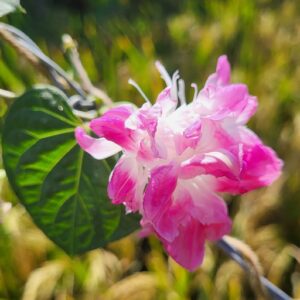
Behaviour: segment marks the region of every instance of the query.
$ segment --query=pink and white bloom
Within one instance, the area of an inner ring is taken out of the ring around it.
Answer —
[[[187,105],[184,94],[184,84],[176,71],[171,79],[161,64],[157,62],[157,67],[168,86],[161,92],[153,105],[147,100],[141,109],[129,104],[110,109],[100,117],[90,122],[90,128],[99,138],[92,138],[81,128],[77,128],[75,134],[79,145],[87,152],[97,159],[104,159],[122,151],[122,155],[111,174],[108,185],[108,195],[114,204],[124,204],[128,212],[139,212],[142,216],[141,224],[144,232],[156,234],[162,242],[167,252],[180,264],[190,270],[194,270],[202,263],[205,240],[216,241],[231,230],[231,224],[226,205],[218,192],[227,192],[233,194],[240,194],[272,183],[281,173],[282,163],[273,150],[266,146],[262,142],[245,124],[257,109],[257,99],[250,95],[245,84],[230,84],[230,67],[226,56],[221,56],[218,61],[216,72],[209,77],[203,89],[198,93],[196,85],[192,85],[195,89],[194,99]]]

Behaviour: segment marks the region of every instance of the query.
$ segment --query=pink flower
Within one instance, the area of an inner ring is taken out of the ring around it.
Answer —
[[[195,89],[194,100],[186,104],[184,93],[184,84],[176,71],[171,79],[161,64],[157,62],[157,67],[168,86],[159,94],[154,106],[148,101],[140,108],[130,105],[123,105],[111,109],[98,118],[91,121],[89,128],[100,137],[95,139],[85,133],[81,127],[76,129],[76,139],[81,147],[97,159],[103,159],[122,151],[122,155],[111,174],[108,185],[108,195],[114,204],[125,204],[128,213],[139,212],[142,216],[143,232],[154,232],[162,242],[167,252],[180,264],[190,270],[194,270],[201,264],[204,254],[204,244],[206,240],[216,241],[231,230],[231,223],[225,203],[217,192],[228,192],[234,194],[239,194],[270,184],[280,175],[282,163],[273,150],[264,145],[256,135],[244,126],[255,112],[257,105],[257,99],[250,95],[246,86],[242,84],[230,84],[230,67],[226,56],[221,56],[218,61],[216,72],[209,77],[203,89],[198,93],[196,85],[192,85]]]

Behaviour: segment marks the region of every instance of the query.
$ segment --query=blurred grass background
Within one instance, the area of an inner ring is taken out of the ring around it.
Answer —
[[[137,81],[151,100],[155,98],[164,85],[154,67],[154,61],[159,58],[170,72],[179,69],[188,87],[191,82],[196,82],[200,88],[209,74],[213,72],[217,57],[226,52],[232,65],[234,81],[247,83],[251,93],[259,97],[259,109],[249,126],[257,132],[267,144],[273,147],[285,162],[284,172],[280,179],[270,187],[253,192],[240,197],[228,198],[231,216],[235,219],[232,235],[245,241],[257,254],[261,262],[265,276],[296,299],[300,297],[300,62],[300,1],[268,0],[185,0],[142,1],[136,0],[23,0],[22,4],[27,11],[27,15],[17,14],[10,15],[2,20],[23,30],[53,59],[72,74],[72,70],[64,56],[61,45],[61,34],[68,33],[77,40],[82,61],[92,81],[107,91],[115,101],[129,100],[141,105],[143,101],[134,89],[127,84],[129,76]],[[134,234],[101,250],[95,250],[80,257],[70,258],[50,242],[33,224],[8,187],[5,171],[0,171],[1,222],[0,227],[0,299],[116,299],[120,300],[175,299],[215,300],[258,299],[251,287],[249,277],[233,262],[229,260],[212,245],[208,245],[204,265],[194,273],[189,273],[166,257],[159,242],[153,237],[141,240]],[[43,76],[4,42],[0,40],[0,87],[19,93],[37,82],[48,82]],[[9,100],[0,99],[0,130],[9,104]]]

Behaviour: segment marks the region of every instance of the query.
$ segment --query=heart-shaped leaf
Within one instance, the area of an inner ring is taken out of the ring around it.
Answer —
[[[74,137],[75,126],[82,125],[80,120],[75,117],[67,103],[67,98],[61,91],[53,87],[40,87],[27,92],[14,102],[5,120],[3,135],[3,155],[4,165],[10,182],[17,195],[28,211],[37,225],[43,230],[45,234],[69,254],[76,254],[102,246],[111,241],[123,237],[138,228],[139,222],[137,215],[125,215],[122,207],[112,205],[107,197],[106,189],[110,168],[106,160],[97,161],[81,150]]]
[[[24,10],[21,6],[20,4],[20,0],[1,0],[0,3],[0,17],[1,17],[14,11],[17,10],[24,12]]]

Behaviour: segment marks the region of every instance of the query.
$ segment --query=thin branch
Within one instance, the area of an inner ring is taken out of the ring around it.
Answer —
[[[246,272],[251,273],[251,265],[246,261],[244,259],[240,252],[233,246],[230,244],[229,240],[226,240],[226,238],[224,238],[215,243],[221,249],[230,257],[240,265]],[[266,278],[262,276],[259,276],[259,281],[260,279],[261,284],[268,292],[272,299],[279,300],[292,300],[292,298],[290,297],[284,292],[276,286],[273,284]]]
[[[65,71],[53,61],[43,53],[41,49],[26,35],[15,27],[8,25],[4,23],[0,23],[0,36],[9,43],[23,56],[44,73],[46,71],[41,67],[45,66],[47,72],[52,78],[56,82],[61,82],[57,77],[57,75],[64,79],[72,89],[73,89],[80,95],[84,98],[87,97],[85,93],[77,82],[71,79]]]
[[[11,99],[12,98],[16,98],[17,96],[16,94],[10,91],[5,90],[1,89],[0,90],[0,97]]]
[[[45,70],[41,70],[41,66],[38,58],[25,48],[20,45],[18,41],[14,36],[14,35],[7,30],[6,29],[6,25],[2,23],[0,23],[0,37],[4,39],[7,42],[20,54],[24,57],[33,65],[37,68],[44,73]]]
[[[86,119],[84,120],[90,121],[97,117],[97,113],[94,111],[84,112],[79,110],[73,109],[73,111],[74,115],[75,115],[81,118],[82,119]]]
[[[69,58],[71,63],[79,78],[82,86],[85,91],[90,94],[96,97],[101,99],[107,106],[112,106],[113,102],[111,98],[102,90],[94,86],[90,80],[86,71],[82,64],[78,50],[77,51],[76,41],[74,41],[70,35],[64,35],[63,38],[63,43],[65,51]]]
[[[269,299],[268,294],[259,277],[263,275],[263,274],[261,265],[257,256],[254,251],[250,248],[251,247],[242,241],[233,237],[228,236],[224,236],[224,240],[232,246],[241,254],[243,258],[249,265],[249,269],[251,273],[250,279],[252,280],[251,284],[252,283],[254,287],[255,292],[260,296],[261,296],[265,299]]]

